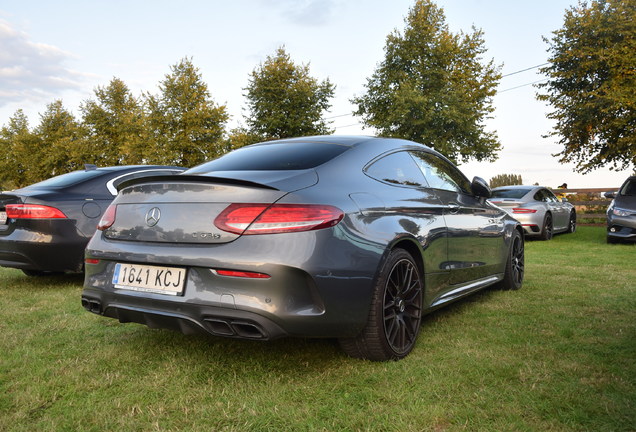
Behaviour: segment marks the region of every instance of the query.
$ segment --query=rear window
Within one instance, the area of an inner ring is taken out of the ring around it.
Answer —
[[[492,198],[512,198],[517,199],[521,198],[529,192],[532,188],[516,188],[512,189],[502,189],[492,190]]]
[[[229,153],[219,158],[187,170],[184,174],[204,174],[216,171],[229,171],[300,170],[314,168],[330,160],[346,151],[349,147],[340,145],[317,143],[286,143],[248,146]]]
[[[103,175],[103,171],[91,170],[89,171],[76,171],[61,175],[30,185],[29,188],[59,188],[66,187]]]

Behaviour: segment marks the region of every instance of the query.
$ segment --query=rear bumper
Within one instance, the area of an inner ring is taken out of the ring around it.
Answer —
[[[81,272],[83,267],[83,260],[84,250],[89,239],[78,235],[74,226],[65,221],[61,223],[46,221],[46,223],[40,223],[32,227],[10,227],[0,232],[0,266],[28,270],[35,270],[61,272]]]
[[[527,236],[533,236],[540,235],[541,231],[541,227],[535,224],[523,224],[522,226]]]
[[[155,303],[153,309],[149,309],[147,305],[134,305],[128,300],[125,305],[118,304],[116,296],[93,295],[85,291],[82,297],[82,306],[90,312],[117,319],[123,323],[138,323],[153,328],[169,329],[186,334],[208,333],[217,336],[245,339],[262,340],[273,340],[289,334],[274,322],[258,314],[237,310],[230,310],[218,307],[194,304],[188,304],[179,308],[179,312],[175,312],[167,305],[163,305],[159,302]]]
[[[205,332],[218,336],[248,339],[270,340],[285,336],[314,337],[352,337],[358,334],[365,324],[368,316],[373,282],[380,255],[366,250],[353,249],[341,240],[326,234],[329,230],[297,233],[297,242],[274,235],[253,236],[218,246],[180,245],[177,256],[171,255],[175,249],[170,245],[156,245],[120,242],[109,242],[108,252],[101,253],[93,246],[103,241],[95,238],[89,245],[86,256],[100,261],[86,266],[82,304],[89,311],[124,322],[136,322],[152,327],[168,328],[186,333]],[[144,264],[185,268],[187,272],[184,292],[177,296],[127,290],[114,287],[111,281],[116,262],[136,262]],[[253,279],[220,275],[213,271],[219,269],[266,273],[270,279]],[[153,251],[152,255],[135,251]],[[316,248],[316,243],[324,243],[321,248]]]

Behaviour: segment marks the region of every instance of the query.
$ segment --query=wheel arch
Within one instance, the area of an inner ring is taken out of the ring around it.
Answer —
[[[398,249],[402,249],[409,253],[416,263],[423,279],[425,267],[423,251],[417,239],[409,235],[405,235],[396,238],[387,248],[382,259],[382,264],[378,267],[382,268],[392,250]]]

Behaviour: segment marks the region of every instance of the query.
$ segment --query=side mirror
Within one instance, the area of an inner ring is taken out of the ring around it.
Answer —
[[[564,197],[559,200],[563,203],[565,203],[569,202],[567,198]]]
[[[607,192],[603,195],[607,198],[614,199],[616,196],[616,192],[612,191],[611,192]]]
[[[478,177],[474,177],[471,185],[471,189],[473,194],[478,197],[489,198],[492,196],[492,192],[487,182],[482,178]]]

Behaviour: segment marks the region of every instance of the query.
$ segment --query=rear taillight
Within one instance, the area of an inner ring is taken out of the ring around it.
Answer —
[[[7,218],[16,219],[55,219],[66,218],[66,215],[60,210],[50,206],[30,204],[7,204],[5,210],[6,210]]]
[[[512,211],[516,214],[525,214],[536,213],[537,211],[536,209],[520,208],[513,208]]]
[[[106,209],[103,215],[97,226],[97,230],[103,231],[107,229],[113,225],[115,221],[116,217],[116,210],[117,206],[112,204]]]
[[[231,204],[214,221],[215,226],[221,230],[237,234],[250,235],[295,232],[315,230],[335,226],[344,217],[344,213],[336,207],[324,205],[298,204],[276,204],[272,205],[260,204]]]

